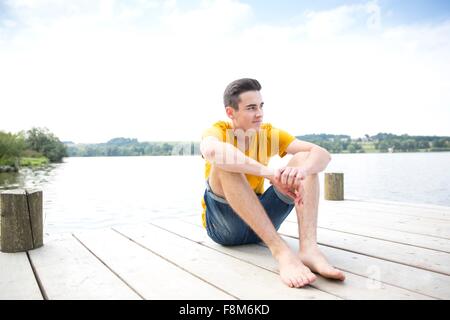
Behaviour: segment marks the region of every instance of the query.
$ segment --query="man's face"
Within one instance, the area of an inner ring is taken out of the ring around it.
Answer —
[[[235,110],[231,107],[227,107],[226,110],[227,115],[232,119],[234,128],[237,129],[241,129],[245,131],[250,129],[254,129],[258,131],[260,127],[263,120],[263,103],[261,93],[258,91],[248,91],[243,93],[239,95],[240,100],[238,104],[239,110]]]

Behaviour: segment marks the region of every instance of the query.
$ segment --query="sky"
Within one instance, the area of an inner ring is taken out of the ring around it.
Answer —
[[[264,120],[295,135],[318,133],[347,134],[355,138],[384,132],[414,135],[450,135],[450,1],[417,0],[341,1],[334,0],[312,1],[203,0],[176,1],[172,0],[85,0],[73,1],[51,0],[0,0],[0,131],[16,132],[34,127],[46,127],[63,141],[79,143],[100,143],[116,137],[136,138],[140,141],[199,141],[203,130],[219,120],[227,120],[222,102],[223,92],[229,82],[246,76],[260,80],[265,108]]]

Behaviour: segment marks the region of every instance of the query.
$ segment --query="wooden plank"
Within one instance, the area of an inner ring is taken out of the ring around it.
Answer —
[[[21,252],[17,253],[0,253],[0,300],[42,300],[43,298],[40,291],[27,256],[25,252]]]
[[[381,281],[381,282],[440,299],[450,299],[450,278],[449,276],[393,262],[375,258],[360,254],[322,245],[318,245],[333,265],[342,270],[356,274],[364,277]],[[282,236],[292,247],[298,250],[298,233],[294,231],[287,237]],[[201,217],[183,217],[182,220],[196,225],[201,225]]]
[[[219,288],[240,299],[338,299],[338,297],[310,287],[299,289],[290,288],[283,284],[278,275],[245,262],[188,240],[179,236],[152,225],[148,225],[144,227],[129,228],[123,227],[114,228],[157,254]]]
[[[383,240],[375,239],[357,235],[319,228],[318,229],[318,242],[321,244],[374,257],[404,264],[448,275],[450,274],[450,254],[442,252],[405,245]],[[287,222],[280,227],[279,232],[286,235],[298,236],[297,223]]]
[[[330,280],[319,276],[311,286],[323,291],[327,292],[345,299],[431,299],[430,297],[393,286],[385,284],[380,281],[374,279],[370,279],[350,273],[346,273],[346,280],[343,282]],[[194,225],[180,220],[170,219],[152,221],[152,223],[190,239],[199,242],[208,247],[261,267],[274,272],[278,272],[277,262],[266,247],[255,245],[247,245],[232,247],[226,247],[217,244],[207,237],[206,232],[200,225]]]
[[[446,226],[450,226],[450,219],[444,218],[439,218],[434,215],[428,214],[428,212],[421,212],[421,215],[415,214],[411,214],[411,211],[406,208],[402,207],[396,207],[388,209],[380,209],[375,207],[370,204],[360,205],[351,205],[329,204],[324,204],[319,207],[329,212],[347,212],[350,214],[356,214],[359,216],[382,217],[384,221],[389,218],[396,220],[415,221],[421,222],[432,226],[438,224],[442,224]]]
[[[205,282],[148,250],[131,241],[113,230],[110,229],[102,231],[78,233],[74,236],[78,239],[117,274],[138,292],[144,299],[202,299],[206,300],[213,299],[233,299],[235,298]]]
[[[115,275],[71,235],[62,235],[55,237],[49,237],[45,239],[45,245],[42,247],[29,252],[30,257],[33,263],[46,293],[49,299],[67,299],[71,300],[80,299],[139,299],[140,297]]]
[[[327,215],[345,220],[353,220],[362,224],[379,226],[384,228],[426,235],[448,239],[450,238],[450,221],[445,220],[429,219],[421,217],[403,216],[391,215],[393,214],[382,212],[374,212],[369,209],[365,209],[331,209],[328,211],[321,211],[321,213],[326,212]]]
[[[340,209],[328,209],[320,208],[319,215],[319,223],[323,217],[331,216],[335,219],[339,219],[343,221],[353,221],[363,225],[374,226],[386,229],[437,237],[445,239],[450,239],[450,224],[446,222],[444,223],[431,222],[419,217],[409,217],[387,216],[384,214],[369,212],[362,209],[356,212],[349,209],[344,210]],[[286,219],[289,221],[296,221],[295,211]]]
[[[321,212],[318,223],[318,227],[349,233],[395,242],[406,244],[429,249],[450,253],[450,240],[431,236],[416,234],[395,230],[389,230],[381,227],[364,225],[360,222],[356,222],[353,220],[345,219],[341,219],[338,217],[332,217]],[[289,218],[289,221],[296,223],[296,218]]]
[[[437,212],[441,212],[447,215],[450,215],[450,206],[425,203],[404,202],[400,201],[396,201],[377,199],[368,199],[366,198],[364,199],[353,197],[345,201],[352,202],[368,203],[387,206],[394,206],[407,207],[415,209],[428,209]]]
[[[336,209],[341,208],[364,209],[368,208],[369,209],[378,212],[388,213],[392,215],[404,216],[419,217],[430,219],[434,219],[448,221],[450,220],[450,207],[443,207],[438,210],[425,207],[421,207],[413,206],[406,204],[397,203],[387,204],[381,204],[376,202],[362,201],[354,201],[350,200],[340,201],[329,201],[323,200],[319,202],[321,207],[331,207]]]
[[[335,210],[341,209],[344,210],[361,210],[386,214],[389,216],[393,216],[407,218],[421,218],[429,221],[432,223],[439,222],[450,223],[450,215],[448,212],[442,211],[437,212],[426,208],[412,208],[407,206],[393,205],[385,206],[381,206],[375,203],[369,202],[341,201],[346,203],[332,203],[329,201],[321,201],[320,205],[325,208],[331,208]]]
[[[393,262],[375,258],[322,245],[320,247],[323,253],[332,261],[334,265],[342,270],[354,273],[370,279],[376,280],[415,292],[439,299],[450,299],[450,278],[449,276]],[[289,245],[297,250],[299,245],[298,239],[285,236],[281,236]],[[369,281],[368,283],[374,283]]]

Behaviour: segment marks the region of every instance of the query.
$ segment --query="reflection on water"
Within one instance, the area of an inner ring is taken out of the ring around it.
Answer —
[[[19,173],[0,173],[0,189],[25,188],[38,188],[43,190],[43,196],[45,231],[50,233],[75,231],[76,229],[99,228],[120,225],[143,223],[157,217],[165,217],[191,214],[200,217],[201,209],[200,201],[204,191],[204,163],[202,157],[196,156],[144,157],[120,157],[66,158],[62,164],[53,164],[41,169],[22,168]],[[405,154],[336,154],[325,172],[344,172],[345,198],[380,199],[407,202],[425,203],[450,206],[450,153],[421,153]],[[271,168],[288,162],[289,156],[282,159],[274,158],[270,164]],[[319,180],[323,183],[323,173]]]
[[[50,181],[53,171],[59,164],[50,164],[43,167],[35,168],[29,168],[27,167],[21,168],[19,173],[14,172],[2,173],[0,175],[0,190],[5,190],[19,188],[29,188],[31,189],[35,187],[38,188],[44,184]]]
[[[0,173],[0,190],[12,189],[17,188],[23,187],[24,183],[24,176],[18,173],[9,172],[7,173]]]

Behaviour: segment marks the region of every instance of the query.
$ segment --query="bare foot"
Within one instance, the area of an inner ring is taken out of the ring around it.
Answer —
[[[299,257],[289,249],[283,252],[276,257],[279,263],[280,276],[283,282],[290,287],[295,287],[297,288],[305,286],[311,283],[316,280],[316,276],[311,272],[309,268],[304,265]]]
[[[303,263],[313,271],[327,278],[335,279],[343,281],[345,280],[345,274],[341,271],[337,269],[330,265],[323,254],[318,247],[313,247],[299,251],[299,255]]]

